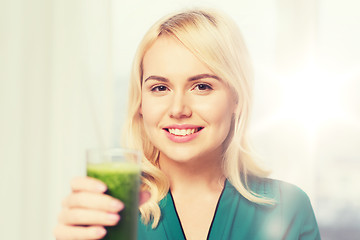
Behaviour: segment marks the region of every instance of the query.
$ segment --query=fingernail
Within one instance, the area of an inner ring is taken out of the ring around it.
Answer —
[[[106,230],[103,228],[97,228],[96,231],[96,235],[99,237],[101,237],[105,235],[106,234]]]
[[[108,214],[108,218],[111,222],[115,222],[119,221],[120,217],[118,214]]]
[[[103,184],[97,184],[96,187],[99,191],[104,192],[107,190],[107,186]]]
[[[124,208],[124,204],[121,202],[117,200],[116,200],[111,203],[113,204],[111,204],[113,209],[117,211],[119,211],[123,209]]]

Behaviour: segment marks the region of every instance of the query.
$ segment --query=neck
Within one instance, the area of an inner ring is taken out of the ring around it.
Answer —
[[[186,161],[182,162],[173,160],[162,154],[160,154],[159,161],[161,170],[166,174],[170,182],[170,188],[172,192],[186,192],[188,193],[192,191],[209,191],[217,191],[222,190],[225,178],[223,173],[221,161],[221,154],[214,154],[210,157]]]

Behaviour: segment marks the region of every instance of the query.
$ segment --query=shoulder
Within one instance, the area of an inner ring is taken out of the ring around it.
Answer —
[[[262,197],[267,198],[273,200],[274,204],[272,205],[261,206],[260,208],[267,209],[266,211],[277,212],[277,214],[281,214],[282,217],[288,221],[293,221],[304,222],[308,221],[309,217],[314,220],[314,214],[310,199],[306,193],[302,189],[295,185],[284,181],[266,178],[261,178],[251,177],[249,180],[249,186],[252,191],[256,194]]]
[[[263,206],[268,209],[271,208],[276,212],[281,215],[283,219],[296,222],[300,224],[305,224],[305,223],[317,226],[316,220],[310,199],[306,193],[302,189],[295,185],[284,181],[266,178],[259,178],[251,177],[249,180],[249,186],[254,193],[267,198],[274,200],[274,205],[270,206]]]
[[[251,239],[291,239],[314,240],[320,239],[319,231],[313,210],[308,195],[302,189],[295,185],[282,181],[273,179],[248,176],[248,185],[249,189],[254,195],[271,200],[272,204],[262,204],[249,201],[238,192],[231,184],[227,184],[227,200],[222,202],[224,209],[234,209],[234,218],[238,224],[233,224],[237,227],[232,231],[238,231],[235,229],[242,229],[241,227],[244,223],[245,219],[252,219],[251,224],[247,228],[249,232],[249,236],[254,236],[256,231],[256,237]],[[225,214],[230,216],[229,211]],[[226,203],[226,208],[224,207]]]
[[[274,200],[274,204],[270,206],[262,206],[260,211],[264,211],[270,214],[271,221],[274,222],[274,219],[278,219],[287,230],[286,231],[290,239],[320,239],[320,236],[316,219],[309,197],[301,188],[293,184],[278,180],[265,178],[249,178],[249,186],[253,192],[267,198]]]
[[[279,204],[282,203],[286,203],[290,202],[294,204],[297,203],[301,203],[306,204],[311,202],[308,196],[302,189],[295,185],[290,183],[279,180],[267,178],[261,178],[250,176],[248,182],[249,187],[254,193],[263,197],[275,200],[275,202]]]

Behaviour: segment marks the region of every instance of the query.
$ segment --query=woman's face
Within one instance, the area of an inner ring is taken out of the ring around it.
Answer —
[[[155,147],[160,150],[160,157],[164,156],[175,161],[189,161],[201,158],[220,157],[222,152],[222,144],[229,133],[232,116],[236,106],[230,90],[223,81],[201,62],[185,47],[178,41],[170,37],[160,37],[146,53],[143,60],[142,99],[140,111],[143,117],[143,123],[147,136]]]

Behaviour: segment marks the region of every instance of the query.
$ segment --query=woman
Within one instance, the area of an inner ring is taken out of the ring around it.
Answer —
[[[170,15],[157,22],[147,33],[141,42],[134,60],[131,79],[129,109],[129,119],[127,126],[126,142],[129,147],[141,149],[145,156],[143,160],[143,190],[141,200],[138,239],[300,239],[320,239],[318,228],[310,202],[306,194],[296,187],[280,181],[265,178],[267,173],[254,162],[246,137],[246,133],[251,102],[251,70],[246,48],[236,25],[224,15],[215,11],[193,10]],[[88,178],[77,178],[72,183],[72,193],[65,201],[55,232],[57,239],[98,239],[106,235],[103,226],[115,225],[120,219],[121,211],[124,207],[122,203],[104,194],[106,186],[97,180]]]

